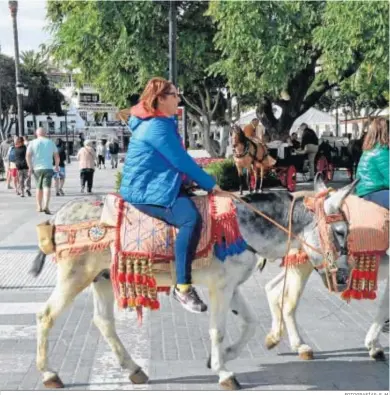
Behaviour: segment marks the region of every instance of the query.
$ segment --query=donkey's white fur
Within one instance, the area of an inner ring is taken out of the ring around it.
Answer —
[[[140,368],[133,360],[122,344],[115,330],[113,307],[114,303],[113,291],[110,281],[101,279],[93,283],[94,278],[104,269],[109,269],[111,257],[108,249],[100,253],[91,253],[58,262],[58,273],[56,286],[52,294],[41,311],[37,315],[38,334],[37,359],[37,366],[43,375],[43,381],[47,382],[58,376],[49,365],[47,356],[49,331],[57,317],[73,300],[80,292],[92,283],[93,287],[94,309],[94,322],[118,359],[120,366],[128,371],[131,376]],[[250,251],[246,251],[240,255],[228,258],[223,263],[215,259],[209,268],[193,271],[193,283],[208,286],[210,298],[209,306],[210,310],[211,366],[214,371],[218,373],[220,382],[233,377],[234,373],[229,371],[225,366],[225,362],[236,357],[247,342],[254,335],[256,322],[238,288],[240,284],[246,281],[255,269],[258,257]],[[231,345],[225,353],[222,347],[225,331],[227,313],[232,308],[237,311],[243,321],[242,334],[235,344]],[[171,279],[169,274],[156,274],[156,279],[159,286],[171,286]]]
[[[297,327],[295,314],[302,294],[308,279],[313,270],[313,266],[309,263],[288,269],[285,288],[282,327],[281,325],[281,303],[283,292],[283,281],[285,274],[285,269],[280,273],[266,285],[266,293],[272,316],[272,324],[271,329],[266,338],[266,347],[271,348],[277,345],[283,336],[284,326],[287,331],[291,350],[298,353],[302,358],[311,358],[313,353],[312,348],[303,342]],[[389,317],[389,258],[386,254],[381,261],[378,276],[378,280],[385,280],[386,284],[385,291],[381,298],[374,321],[371,326],[365,338],[365,346],[369,351],[370,358],[379,359],[384,359],[384,354],[383,349],[379,342],[379,338],[383,324]],[[280,328],[282,328],[282,333],[280,333]]]
[[[109,249],[102,252],[96,253],[91,252],[78,256],[57,261],[58,273],[56,287],[43,308],[37,315],[37,367],[42,372],[44,383],[48,386],[59,386],[59,376],[49,367],[47,354],[49,331],[57,317],[73,300],[81,291],[93,283],[94,307],[94,322],[116,355],[121,366],[129,372],[131,381],[141,383],[147,379],[126,350],[115,332],[113,309],[114,300],[110,282],[99,277],[98,282],[92,282],[102,271],[110,268],[111,255]],[[225,362],[238,356],[243,347],[254,334],[256,322],[239,290],[239,286],[247,280],[256,268],[256,264],[260,257],[248,250],[239,255],[228,258],[222,263],[215,256],[210,267],[194,271],[192,277],[194,283],[206,286],[209,291],[211,354],[211,367],[219,376],[219,381],[225,388],[238,389],[238,384],[235,380],[234,373],[225,368]],[[227,314],[230,309],[236,310],[243,322],[242,331],[237,342],[224,350],[222,344],[225,335]],[[328,199],[336,202],[327,202],[332,208],[341,206],[342,200],[354,189],[352,185],[337,192]],[[269,249],[256,242],[256,237],[252,234],[247,236],[253,238],[253,245],[266,257],[274,256],[280,259],[284,254],[284,249],[275,255],[275,245]],[[318,245],[318,235],[310,224],[304,229],[301,235],[313,245]],[[156,278],[158,286],[170,286],[172,281],[170,275],[157,273]],[[286,308],[293,316],[285,322],[290,322],[289,328],[294,325],[293,315],[296,306],[287,301]],[[293,287],[299,288],[301,284],[291,285],[290,295],[297,291]],[[322,259],[321,254],[312,254],[311,259]],[[294,340],[294,346],[299,347],[301,342]],[[277,315],[277,309],[272,310]],[[297,295],[294,300],[299,300]]]

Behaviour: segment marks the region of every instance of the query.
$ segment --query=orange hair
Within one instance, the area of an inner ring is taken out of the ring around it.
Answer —
[[[157,108],[158,102],[158,98],[167,95],[170,91],[173,84],[169,81],[160,77],[155,77],[148,82],[139,100],[143,103],[144,109],[148,112],[154,112]]]
[[[370,150],[378,143],[383,146],[389,146],[388,120],[381,118],[375,118],[371,123],[368,131],[365,137],[362,149],[365,150]]]

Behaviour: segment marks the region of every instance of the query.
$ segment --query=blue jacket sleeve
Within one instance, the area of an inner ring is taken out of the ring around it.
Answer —
[[[145,142],[149,144],[164,157],[165,157],[168,162],[180,172],[184,174],[193,180],[203,189],[210,192],[216,184],[215,180],[202,169],[197,164],[187,152],[185,151],[176,135],[173,122],[168,119],[163,119],[155,118],[148,129],[145,133],[142,138]]]

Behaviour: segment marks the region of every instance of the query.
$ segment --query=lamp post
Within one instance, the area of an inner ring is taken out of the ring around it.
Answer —
[[[336,109],[336,127],[335,131],[336,133],[336,137],[340,136],[339,135],[339,122],[338,105],[338,99],[340,95],[340,89],[337,85],[333,90],[333,95],[335,99]]]
[[[19,53],[18,34],[17,21],[18,1],[9,1],[8,3],[11,16],[13,24],[14,48],[15,54],[15,70],[16,84],[17,96],[18,118],[18,128],[20,132],[21,136],[24,136],[24,132],[23,109],[23,92],[18,94],[18,87],[21,84],[20,79]]]
[[[67,115],[69,106],[66,102],[62,105],[62,109],[64,113],[65,117],[65,126],[66,144],[66,151],[67,163],[70,164],[71,162],[69,152],[69,147],[68,132]]]
[[[19,133],[18,135],[24,136],[24,105],[23,98],[25,97],[27,98],[29,93],[29,89],[26,84],[25,86],[20,82],[16,84],[16,89],[17,97],[20,98],[20,103],[18,99],[18,127]],[[21,119],[20,117],[19,108],[21,108]]]

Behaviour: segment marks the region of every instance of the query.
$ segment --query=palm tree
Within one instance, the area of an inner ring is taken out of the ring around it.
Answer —
[[[47,62],[46,60],[40,52],[36,52],[33,50],[22,51],[20,58],[21,56],[21,61],[25,70],[33,74],[40,73],[45,73],[45,72],[47,68]]]

